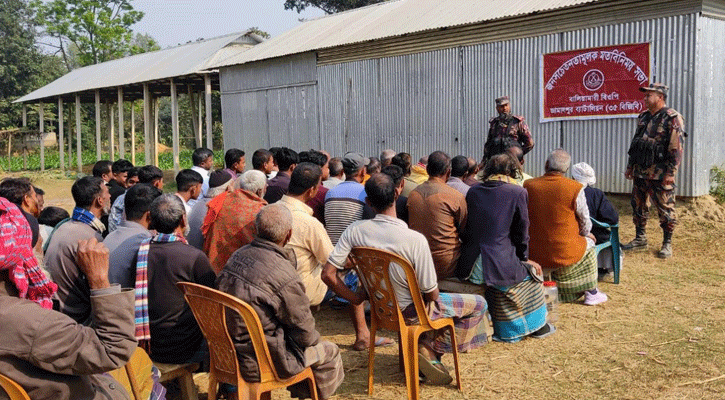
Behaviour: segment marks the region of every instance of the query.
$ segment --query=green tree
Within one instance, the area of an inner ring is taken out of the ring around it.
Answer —
[[[132,41],[128,56],[148,52],[160,50],[161,48],[155,39],[151,35],[147,34],[136,33]]]
[[[310,6],[318,8],[329,14],[344,11],[361,7],[386,1],[387,0],[285,0],[284,7],[287,10],[295,9],[298,13]]]
[[[45,28],[45,34],[52,39],[70,71],[73,65],[69,56],[69,48],[72,44],[75,48],[80,66],[90,65],[119,58],[132,53],[134,35],[131,26],[142,19],[144,13],[134,10],[130,0],[53,0],[45,2],[34,0],[33,5],[37,8],[39,17]]]
[[[57,57],[42,53],[36,45],[36,28],[33,10],[25,0],[0,0],[0,129],[4,129],[21,126],[21,105],[11,103],[16,99],[58,78],[62,73],[61,66]]]

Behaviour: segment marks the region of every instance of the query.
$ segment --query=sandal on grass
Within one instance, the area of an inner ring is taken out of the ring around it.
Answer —
[[[437,385],[446,385],[452,382],[453,378],[452,377],[444,365],[439,360],[431,360],[420,351],[418,355],[419,368],[421,373],[425,376],[427,382]]]

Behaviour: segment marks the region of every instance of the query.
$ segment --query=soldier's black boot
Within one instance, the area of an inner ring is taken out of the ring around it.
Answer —
[[[672,232],[664,232],[663,239],[662,247],[658,253],[658,257],[664,259],[672,257],[672,247],[671,242],[672,236]]]
[[[626,251],[631,250],[637,250],[646,249],[647,245],[647,240],[645,231],[645,227],[636,227],[636,236],[633,240],[628,243],[622,245],[621,248]]]

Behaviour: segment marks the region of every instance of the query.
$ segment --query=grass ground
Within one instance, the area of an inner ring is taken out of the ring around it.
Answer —
[[[725,252],[725,209],[708,196],[677,202],[680,221],[674,237],[675,256],[667,261],[655,257],[661,237],[655,213],[649,231],[650,245],[647,251],[626,254],[620,284],[616,285],[607,280],[599,286],[611,299],[598,307],[589,307],[578,304],[562,304],[559,308],[560,317],[555,335],[543,340],[528,339],[516,344],[492,343],[461,357],[463,393],[452,387],[421,386],[421,398],[452,399],[534,399],[549,398],[574,399],[725,399]],[[353,331],[346,313],[324,307],[315,314],[318,327],[324,338],[340,345],[347,376],[334,399],[398,399],[407,397],[403,378],[397,367],[397,347],[381,348],[376,352],[375,389],[373,396],[367,396],[367,353],[352,351]],[[36,184],[46,190],[46,204],[71,208],[70,180],[48,173],[32,175]],[[628,196],[610,196],[621,215],[621,239],[626,242],[634,236]],[[202,399],[206,396],[206,374],[197,374],[195,378]],[[285,390],[273,392],[273,399],[290,398]],[[452,356],[444,356],[444,363],[452,367]]]

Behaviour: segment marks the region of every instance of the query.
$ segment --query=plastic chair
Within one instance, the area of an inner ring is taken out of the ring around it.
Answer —
[[[373,373],[376,332],[380,328],[399,333],[399,366],[405,374],[409,400],[419,400],[419,385],[418,340],[421,334],[428,331],[443,329],[449,329],[453,351],[457,386],[462,391],[461,384],[457,344],[453,320],[449,318],[430,320],[426,311],[413,267],[408,261],[391,252],[367,247],[352,248],[350,257],[368,294],[371,305],[371,319],[368,376],[368,396],[373,394]],[[420,324],[411,326],[406,325],[397,301],[389,273],[391,262],[399,265],[405,272],[418,318]]]
[[[9,397],[10,400],[30,400],[30,399],[26,391],[17,383],[9,378],[5,376],[0,374],[0,386],[6,393]]]
[[[318,400],[317,388],[311,368],[307,368],[298,374],[286,379],[280,378],[273,364],[258,315],[250,305],[231,295],[197,284],[185,282],[180,282],[176,285],[181,289],[208,343],[210,354],[210,363],[208,400],[216,400],[217,386],[219,382],[238,386],[239,399],[271,399],[271,390],[286,387],[308,379],[312,400]],[[227,308],[235,311],[241,316],[248,330],[260,371],[260,382],[245,382],[241,376],[235,346],[228,332],[226,313]]]
[[[618,230],[618,224],[611,225],[603,222],[598,221],[594,218],[590,218],[594,226],[606,228],[610,230],[610,240],[606,242],[596,245],[595,249],[597,256],[601,250],[611,247],[613,260],[611,261],[614,268],[614,283],[619,285],[621,261],[620,254],[621,251]]]

